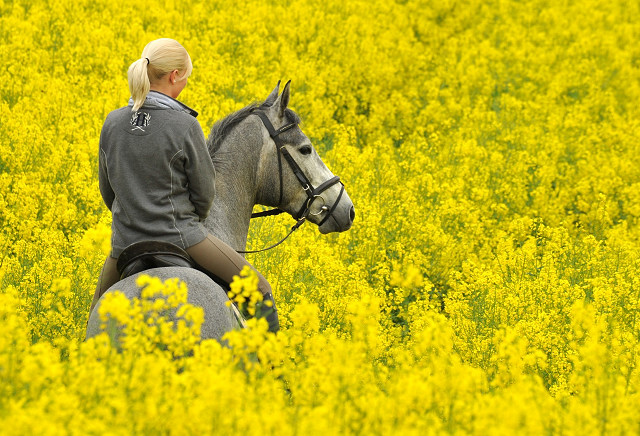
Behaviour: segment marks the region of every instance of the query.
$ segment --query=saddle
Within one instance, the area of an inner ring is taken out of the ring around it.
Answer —
[[[182,267],[193,268],[204,273],[222,288],[225,293],[230,290],[230,284],[211,272],[202,267],[193,260],[186,251],[174,244],[162,241],[140,241],[125,248],[118,258],[116,266],[117,270],[120,275],[120,280],[149,269],[163,267]],[[246,327],[245,319],[238,309],[235,302],[231,308],[236,319],[240,326]],[[266,318],[270,324],[274,323],[278,326],[277,314],[275,311]],[[273,298],[271,293],[264,297],[273,302]]]
[[[225,293],[230,290],[230,284],[226,282],[219,277],[207,270],[203,268],[194,261],[185,250],[174,244],[162,241],[140,241],[125,248],[118,258],[116,266],[117,270],[120,275],[120,280],[149,269],[163,267],[182,267],[193,268],[204,273],[220,286]],[[231,307],[233,315],[240,326],[246,327],[245,319],[239,311],[235,303]]]
[[[193,268],[205,274],[226,291],[230,291],[230,284],[211,272],[197,264],[189,255],[185,250],[174,244],[162,241],[155,241],[149,240],[134,243],[125,248],[118,258],[116,266],[117,270],[120,275],[120,280],[133,275],[144,271],[148,269],[164,267],[182,267]]]
[[[188,253],[178,246],[171,243],[160,241],[142,241],[130,245],[126,247],[118,258],[116,266],[121,280],[127,277],[152,268],[177,266],[182,267],[199,268],[196,264],[188,254]]]

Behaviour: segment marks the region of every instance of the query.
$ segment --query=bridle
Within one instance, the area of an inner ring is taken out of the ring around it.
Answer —
[[[237,250],[238,253],[255,253],[268,250],[277,246],[283,242],[296,230],[304,223],[309,215],[319,215],[328,211],[326,215],[317,226],[323,225],[332,215],[340,201],[344,191],[344,185],[340,180],[340,176],[335,176],[315,187],[308,178],[286,148],[285,144],[279,136],[280,134],[297,126],[296,122],[285,125],[276,130],[264,111],[258,110],[252,112],[259,117],[276,146],[278,160],[279,182],[279,195],[278,208],[262,212],[253,213],[250,218],[255,218],[276,215],[286,212],[280,208],[283,200],[283,180],[282,157],[286,160],[307,196],[307,200],[303,204],[295,217],[297,222],[283,239],[269,247],[259,250]],[[335,203],[330,207],[324,204],[325,200],[319,195],[337,183],[341,183],[341,189]],[[324,202],[319,211],[315,213],[311,213],[311,206],[319,198]]]

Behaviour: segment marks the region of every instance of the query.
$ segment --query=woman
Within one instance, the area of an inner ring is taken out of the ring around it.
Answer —
[[[128,106],[115,110],[108,114],[100,135],[99,164],[99,186],[104,202],[112,213],[112,249],[103,266],[91,306],[91,310],[104,292],[119,280],[116,264],[118,257],[128,245],[143,240],[161,240],[175,244],[187,251],[193,260],[226,283],[230,282],[248,262],[230,247],[208,232],[203,223],[213,202],[215,191],[215,173],[202,130],[196,119],[197,113],[176,99],[184,88],[192,69],[191,59],[186,50],[174,39],[163,38],[151,42],[144,48],[141,58],[132,63],[128,71],[128,80],[131,96]],[[266,299],[273,301],[269,283],[258,271],[259,289]],[[271,331],[279,330],[277,315],[275,308],[268,319]]]

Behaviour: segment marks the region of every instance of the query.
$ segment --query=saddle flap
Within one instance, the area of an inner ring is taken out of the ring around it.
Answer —
[[[126,247],[118,258],[116,266],[121,279],[125,278],[148,269],[162,267],[178,266],[185,267],[193,267],[196,265],[186,251],[174,244],[162,241],[140,241]]]

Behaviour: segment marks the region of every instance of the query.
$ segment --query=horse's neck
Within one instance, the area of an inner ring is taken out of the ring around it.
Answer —
[[[213,205],[207,218],[204,223],[205,227],[215,236],[236,250],[244,250],[246,246],[250,217],[253,205],[252,203],[246,202],[239,198],[234,198],[232,189],[224,189],[228,187],[216,182],[216,194]]]
[[[208,217],[204,224],[211,233],[236,250],[245,250],[251,214],[255,203],[256,191],[256,173],[262,144],[255,141],[255,136],[250,139],[239,134],[232,134],[221,145],[214,158],[214,164],[216,171],[216,191],[214,201]]]

